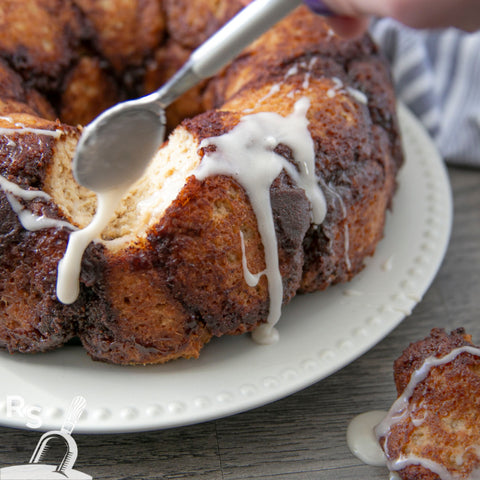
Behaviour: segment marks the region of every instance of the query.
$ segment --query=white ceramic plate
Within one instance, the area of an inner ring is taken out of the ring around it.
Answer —
[[[400,105],[399,112],[407,161],[401,173],[393,212],[388,217],[385,237],[364,271],[349,284],[333,287],[324,292],[298,297],[285,309],[279,324],[280,342],[270,346],[257,346],[248,335],[213,340],[203,351],[199,360],[180,360],[161,366],[139,367],[121,367],[92,362],[81,347],[71,346],[50,353],[31,356],[0,354],[0,424],[22,428],[41,422],[41,430],[58,429],[73,397],[80,394],[87,400],[87,407],[76,428],[78,432],[123,432],[165,428],[196,423],[244,411],[284,397],[326,377],[354,360],[375,345],[408,315],[420,300],[432,281],[444,256],[450,233],[452,214],[451,190],[443,163],[427,134],[412,114]]]

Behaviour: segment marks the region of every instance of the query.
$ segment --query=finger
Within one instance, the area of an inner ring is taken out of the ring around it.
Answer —
[[[334,16],[328,18],[327,21],[331,28],[340,36],[347,38],[353,38],[358,37],[362,35],[367,31],[369,23],[369,19],[366,17],[354,17]]]
[[[304,3],[314,12],[318,14],[328,16],[332,14],[332,11],[323,1],[319,0],[304,0]]]

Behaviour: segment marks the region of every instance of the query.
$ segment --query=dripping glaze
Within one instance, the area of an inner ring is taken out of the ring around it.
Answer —
[[[304,190],[312,206],[312,222],[317,225],[323,221],[326,213],[326,203],[315,176],[315,158],[313,142],[308,127],[307,113],[310,103],[307,97],[296,102],[293,113],[286,117],[268,112],[244,116],[236,127],[230,132],[224,135],[203,140],[200,145],[200,149],[210,145],[216,145],[216,151],[205,155],[193,174],[200,180],[213,175],[224,174],[234,177],[246,190],[255,213],[259,230],[266,255],[266,271],[255,274],[249,272],[246,256],[242,263],[247,284],[255,286],[263,274],[267,276],[270,299],[270,309],[267,324],[261,326],[254,332],[253,337],[258,343],[269,344],[278,340],[278,332],[273,328],[280,317],[283,294],[282,280],[279,268],[278,252],[270,202],[270,186],[284,168],[300,188]],[[82,255],[89,243],[99,236],[110,220],[118,203],[126,192],[126,188],[97,195],[99,207],[91,223],[84,229],[71,234],[65,256],[59,263],[57,282],[57,296],[62,303],[73,303],[79,294],[79,279]],[[296,167],[273,151],[280,142],[290,147],[296,160]]]
[[[0,119],[12,124],[12,127],[4,128],[6,127],[0,127],[0,135],[24,134],[31,133],[39,135],[43,135],[50,136],[55,138],[59,138],[63,133],[61,129],[52,130],[40,129],[27,127],[23,123],[19,122],[15,122],[11,117],[5,116],[0,116]],[[8,146],[13,146],[16,144],[11,140],[9,140]]]
[[[255,286],[263,274],[267,277],[270,306],[267,322],[258,327],[252,334],[253,339],[260,344],[270,344],[278,340],[278,332],[274,327],[280,318],[283,295],[282,279],[279,268],[278,249],[270,197],[270,187],[282,170],[286,171],[297,185],[303,189],[311,205],[311,222],[316,225],[321,224],[326,214],[326,201],[315,174],[315,154],[313,142],[308,127],[307,112],[311,103],[306,96],[296,102],[292,113],[285,117],[276,113],[264,112],[244,116],[231,131],[221,136],[208,138],[201,142],[200,149],[214,145],[215,151],[205,151],[202,161],[194,173],[197,179],[201,180],[214,175],[226,175],[234,178],[245,190],[256,216],[258,228],[264,248],[266,268],[264,272],[253,274],[248,270],[246,257],[242,262],[246,284]],[[295,166],[274,150],[280,143],[289,147],[293,154]],[[241,249],[245,257],[245,249]]]
[[[22,204],[17,198],[27,201],[39,198],[46,200],[51,200],[51,197],[45,192],[37,190],[24,190],[14,183],[9,181],[4,177],[0,175],[0,187],[4,192],[9,203],[13,211],[17,216],[24,229],[30,231],[36,231],[48,228],[60,228],[65,227],[75,231],[76,228],[68,222],[47,217],[43,215],[36,215]]]
[[[58,264],[56,292],[58,300],[65,304],[72,304],[78,297],[80,289],[79,282],[83,254],[88,245],[93,241],[98,238],[109,222],[112,217],[117,206],[126,191],[125,187],[102,193],[97,193],[97,210],[90,224],[83,229],[74,232],[70,234],[65,254]]]
[[[79,281],[82,256],[89,243],[97,238],[107,225],[113,214],[116,206],[125,192],[124,189],[97,195],[98,201],[98,209],[92,221],[86,228],[79,230],[68,222],[47,217],[43,215],[37,216],[18,201],[17,197],[27,201],[37,198],[41,198],[45,200],[52,200],[49,194],[39,190],[25,190],[0,175],[0,188],[4,191],[12,209],[17,216],[24,229],[30,231],[36,231],[49,228],[59,228],[66,227],[73,231],[69,235],[66,253],[58,265],[56,291],[58,300],[65,304],[71,304],[77,299],[79,292]],[[33,133],[39,135],[45,135],[58,138],[64,133],[58,129],[53,131],[26,127],[23,123],[15,123],[11,117],[0,116],[0,120],[12,123],[14,128],[0,128],[0,135],[5,135]],[[8,146],[16,146],[15,142],[9,140]]]
[[[279,268],[278,249],[270,200],[270,185],[284,169],[296,184],[303,189],[311,205],[311,220],[314,225],[321,224],[326,214],[326,202],[315,175],[315,155],[313,142],[308,127],[307,112],[311,103],[308,98],[304,97],[296,102],[292,113],[285,117],[275,113],[265,112],[244,116],[233,130],[224,135],[203,140],[198,149],[211,145],[216,147],[215,152],[205,154],[194,174],[200,180],[212,175],[224,174],[234,177],[246,190],[255,213],[266,257],[266,270],[255,273],[249,272],[243,238],[239,238],[243,254],[242,266],[245,280],[249,286],[255,286],[263,275],[267,276],[270,305],[268,320],[253,333],[254,340],[262,344],[274,343],[278,338],[278,333],[274,327],[280,318],[283,295],[282,279]],[[89,243],[97,239],[111,219],[118,204],[129,188],[124,188],[98,195],[98,207],[92,222],[86,228],[71,232],[65,254],[58,266],[57,283],[57,297],[62,303],[71,304],[77,299],[79,292],[79,281],[82,256]],[[295,166],[273,150],[280,144],[284,144],[292,150]],[[39,229],[51,226],[65,226],[66,221],[52,224],[38,222]],[[51,198],[43,192],[35,192],[36,196]],[[20,208],[11,202],[14,211],[21,214]],[[57,132],[48,132],[55,137]]]
[[[432,368],[451,363],[459,354],[468,353],[480,357],[480,349],[472,346],[464,346],[455,349],[443,357],[428,357],[418,369],[413,372],[405,389],[393,404],[388,412],[376,411],[363,413],[352,419],[347,430],[347,443],[352,453],[364,463],[374,466],[387,466],[390,472],[390,480],[395,480],[399,479],[397,472],[411,465],[419,465],[436,474],[442,480],[454,480],[458,478],[450,473],[445,467],[427,458],[414,455],[401,456],[393,460],[388,459],[389,453],[389,438],[392,427],[408,417],[414,426],[421,425],[423,418],[414,418],[409,410],[409,400],[417,386],[428,376]],[[382,452],[379,443],[381,438],[385,439]],[[474,476],[468,478],[480,478],[475,470]]]

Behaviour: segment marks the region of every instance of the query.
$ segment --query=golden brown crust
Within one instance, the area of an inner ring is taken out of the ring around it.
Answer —
[[[119,364],[164,362],[179,357],[195,357],[212,336],[248,332],[266,320],[270,306],[265,275],[255,288],[248,287],[243,277],[240,232],[244,234],[249,270],[260,273],[265,267],[264,253],[254,213],[244,189],[230,177],[216,176],[200,181],[190,175],[177,197],[142,238],[117,251],[97,242],[89,246],[83,258],[80,299],[69,307],[61,306],[54,298],[55,279],[54,266],[64,251],[69,229],[24,232],[9,212],[7,225],[12,227],[1,238],[6,258],[21,265],[7,278],[22,278],[29,269],[19,261],[35,244],[49,256],[44,266],[34,263],[39,272],[34,285],[18,284],[36,293],[14,306],[23,325],[12,324],[5,305],[0,304],[0,334],[2,346],[12,351],[40,351],[56,347],[76,333],[93,358]],[[325,22],[302,8],[246,51],[217,78],[192,90],[169,110],[174,122],[214,106],[218,108],[184,120],[179,129],[189,133],[195,153],[201,140],[231,131],[247,112],[273,111],[285,116],[290,114],[296,101],[306,94],[312,103],[308,115],[316,156],[316,171],[327,197],[327,218],[319,228],[311,227],[310,207],[304,192],[283,172],[270,189],[284,292],[285,304],[299,291],[313,291],[349,279],[362,268],[365,256],[372,254],[383,230],[385,214],[395,188],[395,174],[402,162],[393,92],[387,68],[370,38],[349,42],[331,36]],[[52,192],[55,159],[63,152],[65,142],[75,143],[79,131],[48,119],[46,97],[63,119],[72,123],[85,122],[106,106],[133,93],[150,92],[172,75],[188,56],[190,49],[240,8],[240,2],[203,1],[195,2],[164,1],[167,35],[164,41],[161,17],[129,46],[132,28],[139,28],[159,5],[153,1],[116,0],[107,7],[85,0],[68,3],[69,21],[78,24],[69,37],[68,58],[55,58],[60,89],[52,94],[53,83],[38,65],[13,73],[8,64],[0,64],[0,107],[27,126],[65,131],[60,139],[29,134],[0,137],[0,174],[24,188]],[[25,206],[49,213],[52,218],[73,219],[50,201],[36,199]],[[126,38],[120,38],[113,21],[119,13],[108,13],[124,4],[129,15]],[[286,145],[279,145],[275,151],[290,161],[292,153]],[[367,96],[366,104],[347,93],[350,87]],[[12,281],[1,288],[13,297]],[[9,209],[8,201],[2,197],[2,212]],[[40,301],[41,320],[35,310],[35,302]],[[38,2],[46,16],[46,3]],[[104,32],[97,27],[106,21]],[[337,87],[333,97],[327,93]],[[8,63],[14,58],[5,54]]]
[[[122,364],[141,364],[162,362],[181,357],[197,357],[201,348],[210,339],[211,335],[191,312],[187,311],[173,296],[169,287],[165,273],[151,262],[157,261],[156,256],[149,245],[142,249],[138,248],[121,256],[109,255],[104,252],[88,252],[88,258],[93,260],[92,264],[102,264],[102,268],[97,270],[92,290],[92,307],[87,318],[79,326],[78,333],[85,348],[94,359]]]
[[[84,313],[83,298],[80,306],[73,307],[62,305],[57,301],[55,289],[57,265],[63,254],[68,238],[69,229],[50,229],[46,231],[28,231],[21,225],[18,217],[13,211],[4,191],[0,191],[0,213],[2,220],[0,228],[0,346],[9,350],[29,353],[48,350],[62,345],[75,334],[77,322],[83,318]],[[54,138],[45,135],[39,136],[31,134],[0,136],[0,174],[6,179],[28,190],[43,190],[55,146]],[[52,201],[39,198],[20,202],[35,215],[61,220],[62,215],[58,208]],[[48,130],[56,130],[57,124],[26,115],[13,115],[14,119],[30,126],[35,118],[34,126]],[[3,120],[4,126],[9,124]]]
[[[2,224],[0,248],[0,269],[2,273],[0,281],[0,308],[2,319],[0,323],[0,346],[12,352],[32,353],[59,347],[75,335],[77,322],[82,320],[79,309],[59,304],[56,298],[55,285],[57,264],[62,256],[61,249],[65,248],[68,237],[68,232],[55,230],[48,239],[45,235],[25,231],[18,223],[18,219],[7,216],[7,211],[11,209],[2,191],[0,195],[0,212],[7,222]],[[20,255],[15,252],[22,249],[29,252],[28,257],[24,259],[19,266],[15,265]]]
[[[201,0],[193,2],[189,0],[163,0],[163,5],[166,15],[168,33],[172,39],[186,48],[193,49],[197,47],[206,40],[225,23],[231,18],[243,7],[245,2],[238,0],[221,1],[217,0]]]
[[[122,72],[129,67],[141,65],[146,57],[158,46],[162,39],[164,31],[164,20],[160,0],[119,0],[103,2],[96,0],[73,0],[85,17],[93,33],[93,44],[95,48],[118,72]]]
[[[82,57],[79,61],[69,72],[66,76],[64,82],[58,108],[59,114],[63,122],[72,125],[85,125],[89,123],[103,111],[124,99],[122,97],[114,77],[103,67],[99,58],[91,57]]]
[[[24,85],[47,97],[50,104],[55,107],[57,116],[66,122],[75,124],[90,120],[102,109],[131,95],[141,95],[146,92],[138,87],[147,61],[163,40],[165,23],[160,0],[113,0],[106,2],[83,0],[7,0],[0,5],[0,56],[23,79]],[[77,98],[82,88],[90,102],[81,103]],[[53,120],[55,115],[48,115]]]
[[[0,92],[2,92],[0,98],[0,115],[5,116],[11,113],[26,113],[50,120],[55,120],[55,113],[52,106],[48,102],[38,91],[31,89],[25,88],[22,78],[17,74],[0,58]]]
[[[4,0],[0,4],[0,55],[8,61],[16,71],[34,85],[49,89],[58,87],[58,81],[74,57],[81,33],[80,20],[74,7],[70,0],[28,0],[28,2],[20,2],[16,0]]]
[[[317,174],[323,181],[323,186],[328,202],[327,218],[319,229],[312,228],[305,237],[305,263],[301,291],[310,292],[324,289],[332,283],[348,281],[362,269],[365,256],[371,255],[383,234],[385,209],[390,205],[395,189],[394,179],[402,161],[402,155],[395,112],[395,99],[387,66],[368,37],[350,43],[336,37],[327,42],[328,30],[323,22],[301,8],[250,48],[220,77],[211,82],[206,96],[213,105],[227,99],[221,109],[239,110],[245,108],[256,111],[272,109],[284,115],[292,110],[294,99],[289,100],[287,96],[296,90],[302,91],[307,74],[310,85],[309,95],[313,96],[316,108],[310,119],[310,131],[316,144]],[[345,88],[352,88],[365,94],[368,100],[366,107],[345,97],[343,103],[338,97],[330,98],[327,94],[334,85],[332,78],[340,80]],[[288,90],[282,88],[276,96],[278,100],[275,104],[273,96],[261,104],[272,85],[282,84],[288,74]]]
[[[405,349],[400,357],[394,362],[394,375],[397,393],[401,394],[409,382],[411,374],[420,367],[427,358],[432,357],[442,357],[446,355],[454,349],[468,345],[473,346],[471,335],[467,335],[463,328],[459,328],[453,331],[448,334],[444,329],[436,328],[431,331],[429,336],[422,340],[411,344]]]
[[[477,471],[480,466],[480,454],[473,446],[478,445],[480,441],[480,431],[478,420],[480,413],[480,357],[467,352],[459,353],[451,362],[431,368],[427,377],[417,385],[408,402],[409,414],[391,428],[388,440],[387,457],[392,462],[400,456],[413,455],[430,460],[448,471],[452,478],[471,478],[472,472]],[[466,346],[474,346],[464,329],[458,329],[448,334],[442,329],[433,329],[429,337],[410,345],[396,361],[394,366],[395,380],[399,395],[404,391],[414,371],[419,369],[428,357],[442,358],[454,350]],[[439,480],[441,477],[424,466],[416,464],[408,466],[398,472],[402,480]],[[412,418],[418,419],[415,425]]]

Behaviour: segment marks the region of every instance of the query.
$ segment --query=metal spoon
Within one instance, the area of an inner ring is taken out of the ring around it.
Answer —
[[[170,81],[154,93],[138,99],[121,103],[107,110],[85,127],[77,147],[73,162],[73,173],[79,184],[99,193],[130,185],[140,177],[164,139],[165,131],[165,108],[180,96],[202,80],[210,77],[216,73],[253,41],[302,3],[302,0],[256,0],[251,3],[207,41],[193,52],[185,64]],[[319,0],[315,0],[315,12],[327,15],[331,13]]]

